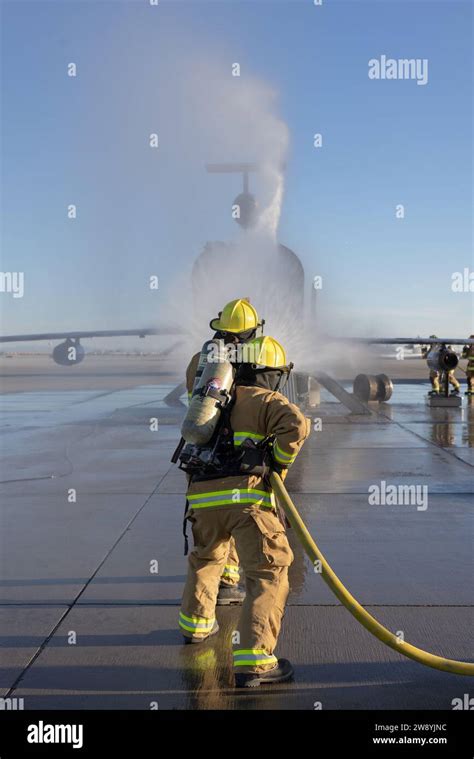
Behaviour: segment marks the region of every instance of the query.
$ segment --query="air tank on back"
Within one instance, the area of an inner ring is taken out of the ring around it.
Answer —
[[[222,409],[228,402],[234,378],[234,369],[228,359],[228,354],[223,340],[209,340],[203,346],[199,361],[198,370],[189,406],[181,428],[181,434],[186,442],[199,446],[204,446],[210,442],[216,428]]]

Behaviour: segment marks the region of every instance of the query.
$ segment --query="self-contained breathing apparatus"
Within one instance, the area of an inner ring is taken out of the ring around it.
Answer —
[[[235,390],[236,382],[242,372],[242,365],[233,365],[229,359],[229,351],[222,341],[214,339],[206,342],[203,346],[199,363],[199,372],[196,378],[192,396],[189,407],[181,428],[182,438],[172,458],[173,463],[179,462],[179,468],[186,472],[193,482],[243,474],[257,474],[263,477],[269,473],[271,461],[271,448],[274,436],[270,436],[257,443],[250,438],[243,441],[237,449],[234,445],[230,416],[235,400]]]
[[[189,476],[189,483],[242,475],[258,475],[267,482],[271,471],[282,472],[272,455],[272,451],[275,435],[270,435],[257,442],[250,438],[245,439],[237,448],[234,444],[234,438],[230,418],[236,395],[236,384],[255,384],[249,373],[249,364],[231,364],[229,353],[222,340],[216,339],[205,342],[203,346],[199,362],[199,366],[189,407],[181,428],[182,437],[171,459],[173,463],[179,462],[179,468]],[[186,501],[183,525],[183,533],[185,541],[185,556],[188,551],[186,528],[188,505]],[[284,373],[288,376],[293,364],[277,374],[275,391],[279,387]]]
[[[206,447],[201,447],[190,444],[184,446],[179,456],[179,468],[190,475],[190,481],[196,482],[241,475],[257,475],[264,478],[268,476],[271,469],[278,469],[278,465],[272,460],[271,451],[275,435],[268,436],[257,443],[248,437],[236,449],[234,445],[232,429],[227,424],[226,415],[223,414],[212,446]]]

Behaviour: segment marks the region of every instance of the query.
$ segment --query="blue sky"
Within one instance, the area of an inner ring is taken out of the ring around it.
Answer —
[[[1,293],[3,332],[128,327],[157,323],[168,316],[167,299],[178,281],[187,282],[192,263],[207,239],[234,239],[240,232],[224,210],[241,187],[238,176],[213,177],[204,172],[208,142],[201,141],[192,153],[194,114],[180,94],[172,72],[197,64],[200,54],[227,70],[235,60],[241,63],[242,75],[255,77],[276,91],[275,111],[287,125],[290,138],[279,239],[299,254],[309,280],[315,273],[324,276],[319,308],[328,330],[365,334],[470,334],[473,324],[472,294],[451,292],[451,273],[474,266],[472,255],[472,117],[471,2],[325,1],[317,8],[311,1],[187,2],[161,0],[157,8],[147,1],[3,2],[2,271],[25,271],[25,295],[21,300]],[[368,60],[382,56],[428,59],[429,83],[421,87],[414,81],[373,81],[368,78]],[[145,142],[153,124],[160,135],[160,150],[152,156]],[[143,285],[151,272],[160,275],[160,293],[148,293]],[[73,201],[79,207],[76,221],[66,219],[66,206]],[[69,61],[78,62],[78,77],[65,76]],[[323,133],[323,148],[313,148],[313,133]],[[395,219],[395,205],[405,204],[405,219]]]

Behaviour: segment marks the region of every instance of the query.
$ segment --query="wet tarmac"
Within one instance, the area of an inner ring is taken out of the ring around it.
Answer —
[[[32,378],[17,394],[11,390],[1,398],[2,439],[0,628],[2,643],[0,682],[2,696],[24,697],[26,709],[148,709],[153,701],[162,709],[218,708],[241,709],[392,709],[451,709],[451,701],[469,691],[470,679],[426,668],[387,648],[361,627],[329,591],[289,531],[296,559],[290,573],[291,593],[277,652],[293,660],[295,682],[244,694],[233,691],[230,637],[237,624],[238,608],[218,608],[221,633],[201,647],[183,647],[175,624],[186,570],[181,530],[186,479],[169,460],[178,440],[182,410],[163,401],[174,385],[162,376],[154,383],[128,378],[128,387],[110,377],[107,386],[36,389]],[[393,632],[403,631],[406,640],[429,651],[455,659],[473,660],[473,497],[474,405],[457,409],[429,409],[424,402],[427,385],[414,382],[397,385],[391,403],[372,407],[371,416],[352,416],[326,393],[310,415],[323,426],[308,440],[287,481],[289,491],[324,555],[353,595]],[[369,487],[382,484],[427,486],[427,501],[403,505],[370,505]],[[158,561],[158,574],[150,573],[151,562]],[[149,429],[153,418],[158,418],[158,431]]]

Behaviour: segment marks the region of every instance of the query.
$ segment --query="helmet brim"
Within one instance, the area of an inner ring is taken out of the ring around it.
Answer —
[[[210,328],[216,331],[223,331],[230,332],[233,330],[226,329],[224,330],[219,318],[215,318],[210,321]]]
[[[250,364],[254,369],[259,372],[272,371],[279,371],[283,373],[288,373],[293,369],[293,364],[292,363],[282,366],[268,366],[257,364]]]
[[[245,332],[250,332],[258,329],[261,325],[260,321],[256,326],[257,327],[252,327],[247,330],[233,330],[229,328],[224,326],[220,321],[219,317],[210,320],[210,328],[215,331],[231,333],[232,334],[242,334]]]

